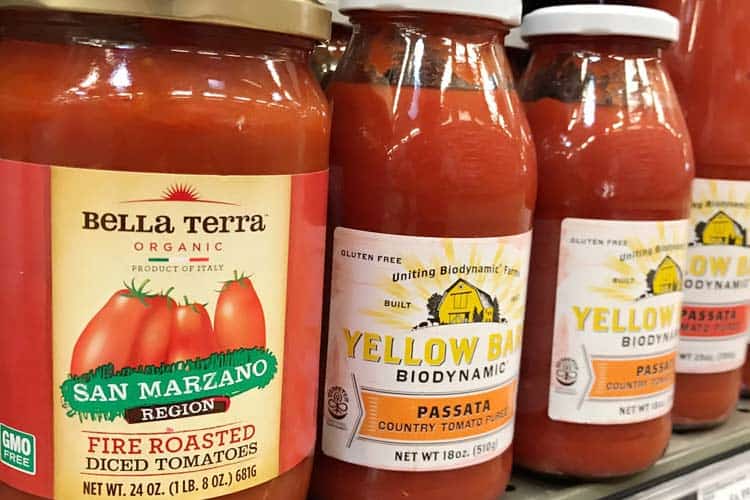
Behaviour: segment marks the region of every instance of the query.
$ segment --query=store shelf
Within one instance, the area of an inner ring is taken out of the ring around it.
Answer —
[[[737,411],[727,423],[719,428],[707,431],[677,434],[673,436],[666,454],[654,467],[645,472],[623,480],[588,483],[553,480],[532,475],[522,471],[516,471],[504,498],[508,500],[574,500],[615,499],[624,498],[726,458],[734,456],[750,449],[750,401],[743,399]]]
[[[750,499],[750,450],[701,468],[695,471],[660,484],[645,491],[634,495],[628,500],[666,500],[670,499],[685,500],[728,500],[741,500]]]

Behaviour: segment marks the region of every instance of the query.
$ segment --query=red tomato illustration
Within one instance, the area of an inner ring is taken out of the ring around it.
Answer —
[[[131,355],[131,367],[152,365],[158,366],[167,361],[172,333],[172,326],[177,305],[175,301],[169,297],[170,289],[166,293],[147,298],[146,301],[149,307],[149,312],[142,325]]]
[[[175,308],[173,318],[171,342],[167,361],[171,363],[181,361],[207,357],[218,350],[209,315],[204,305],[197,303],[191,303],[185,297],[185,304]]]
[[[148,300],[151,296],[143,290],[149,281],[145,281],[139,288],[133,282],[124,289],[117,291],[87,325],[79,337],[74,348],[71,364],[71,374],[80,375],[111,362],[116,370],[129,366],[133,349],[144,321],[150,310]]]
[[[237,276],[236,272],[233,280],[225,282],[217,302],[214,318],[215,332],[219,347],[223,350],[233,350],[241,348],[265,347],[266,343],[265,319],[263,309],[257,294],[250,279],[244,276]]]

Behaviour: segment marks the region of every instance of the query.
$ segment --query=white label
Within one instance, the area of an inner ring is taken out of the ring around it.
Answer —
[[[750,251],[747,238],[747,228],[750,223],[750,182],[700,179],[695,179],[693,186],[693,197],[691,215],[691,234],[685,283],[685,300],[677,371],[683,373],[717,373],[737,369],[744,363],[747,343],[748,309],[750,302]]]
[[[531,237],[531,232],[510,237],[457,239],[396,236],[337,228],[334,237],[332,283],[322,442],[323,453],[344,461],[381,469],[411,471],[455,469],[487,461],[503,453],[512,442]]]
[[[680,315],[688,227],[687,220],[667,221],[612,221],[568,218],[562,221],[548,415],[553,420],[592,424],[621,424],[645,421],[664,415],[671,410],[674,386],[676,349],[679,341]]]

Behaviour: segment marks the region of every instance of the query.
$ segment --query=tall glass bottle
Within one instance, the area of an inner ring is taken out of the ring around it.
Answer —
[[[495,500],[505,489],[511,466],[511,444],[521,340],[532,213],[536,189],[535,158],[527,125],[503,48],[503,38],[520,16],[520,2],[439,2],[412,0],[398,2],[347,0],[340,5],[355,26],[348,52],[327,90],[333,104],[331,224],[332,234],[327,365],[322,397],[322,449],[316,461],[313,497],[319,500],[444,499]]]
[[[746,233],[750,220],[750,103],[747,97],[750,93],[750,3],[740,0],[641,0],[642,4],[663,9],[681,18],[682,39],[666,56],[692,137],[696,160],[696,177],[691,218],[695,236],[689,255],[688,277],[691,286],[686,288],[685,309],[673,416],[675,427],[683,429],[709,427],[723,422],[735,411],[747,349],[750,296],[750,269],[743,265],[750,257],[750,245]],[[750,367],[746,367],[745,383],[750,385]]]
[[[693,160],[688,132],[660,52],[678,37],[678,21],[659,10],[610,5],[551,6],[526,15],[522,30],[532,49],[532,59],[520,87],[536,145],[540,174],[519,399],[519,412],[514,453],[518,464],[540,472],[590,478],[620,476],[646,469],[663,454],[671,433],[670,411],[672,403],[687,246]]]

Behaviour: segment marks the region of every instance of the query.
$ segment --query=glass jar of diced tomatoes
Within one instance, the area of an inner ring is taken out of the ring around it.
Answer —
[[[228,2],[0,1],[0,208],[7,217],[0,230],[2,262],[0,303],[6,313],[0,343],[0,432],[4,443],[15,443],[0,468],[0,496],[5,500],[41,498],[101,498],[115,496],[300,500],[306,498],[314,445],[330,118],[328,104],[309,66],[313,45],[329,36],[331,14],[313,1],[291,0]]]

